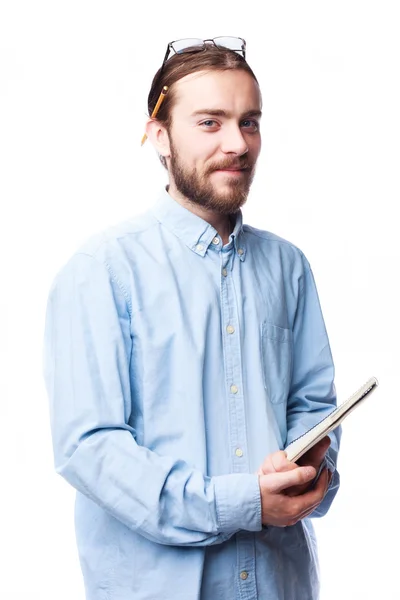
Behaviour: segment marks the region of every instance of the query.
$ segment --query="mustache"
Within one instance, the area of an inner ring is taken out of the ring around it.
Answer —
[[[210,172],[218,170],[228,169],[237,170],[249,170],[253,167],[247,162],[243,163],[231,162],[224,162],[226,163],[222,163],[219,165],[212,165],[209,169]]]

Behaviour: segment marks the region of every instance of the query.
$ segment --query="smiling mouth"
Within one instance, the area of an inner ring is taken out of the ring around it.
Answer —
[[[249,170],[245,169],[219,169],[215,171],[218,172],[225,173],[238,174],[243,174]]]

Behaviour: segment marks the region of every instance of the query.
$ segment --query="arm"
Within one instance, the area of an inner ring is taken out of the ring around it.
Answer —
[[[44,353],[44,375],[50,402],[50,417],[56,470],[74,487],[131,529],[151,540],[163,544],[197,546],[223,542],[240,529],[256,531],[261,529],[261,507],[258,475],[236,474],[208,478],[181,460],[159,455],[136,443],[134,428],[128,424],[132,409],[129,368],[131,355],[130,316],[128,296],[109,269],[90,255],[76,254],[57,277],[49,296],[46,318]]]
[[[303,433],[321,419],[336,406],[336,396],[334,384],[334,367],[328,339],[313,275],[306,260],[305,269],[302,279],[298,305],[293,326],[293,368],[292,379],[287,408],[287,444]],[[339,475],[336,469],[341,433],[340,426],[329,435],[331,442],[330,446],[326,453],[324,461],[332,475],[326,495],[322,502],[312,514],[313,517],[323,516],[329,508],[338,490],[340,482]]]

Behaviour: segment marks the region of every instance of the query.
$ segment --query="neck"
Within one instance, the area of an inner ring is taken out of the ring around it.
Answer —
[[[229,215],[221,215],[221,214],[203,207],[190,200],[181,194],[174,186],[168,184],[167,189],[170,196],[177,202],[193,213],[201,218],[215,228],[222,240],[224,245],[229,242],[229,237],[233,230],[233,226],[232,221]]]

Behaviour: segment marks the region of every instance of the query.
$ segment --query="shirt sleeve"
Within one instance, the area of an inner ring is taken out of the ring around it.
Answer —
[[[129,423],[132,407],[130,380],[131,335],[130,318],[126,291],[109,267],[90,255],[81,253],[75,255],[59,273],[50,291],[47,308],[44,342],[44,376],[50,404],[50,419],[56,471],[75,488],[128,527],[151,540],[163,544],[195,546],[221,543],[240,530],[261,531],[261,503],[258,476],[251,474],[229,474],[210,478],[181,460],[166,456],[161,456],[136,443],[134,429]]]
[[[293,328],[293,364],[292,379],[287,408],[287,445],[322,419],[336,407],[336,393],[334,383],[334,366],[328,338],[313,274],[306,260],[306,263]],[[329,508],[339,488],[340,480],[336,467],[342,429],[340,426],[330,433],[331,444],[326,456],[326,465],[333,474],[327,494],[322,502],[311,516],[316,517],[324,516]]]

